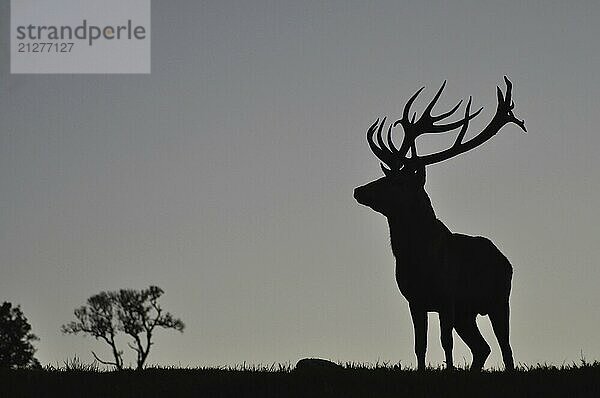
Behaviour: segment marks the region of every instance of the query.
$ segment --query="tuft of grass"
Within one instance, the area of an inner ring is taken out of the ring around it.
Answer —
[[[42,369],[47,372],[80,372],[97,373],[102,371],[98,362],[94,360],[93,362],[88,364],[88,363],[83,362],[79,357],[75,356],[73,358],[65,360],[62,365],[57,362],[56,365],[49,364],[43,367]]]

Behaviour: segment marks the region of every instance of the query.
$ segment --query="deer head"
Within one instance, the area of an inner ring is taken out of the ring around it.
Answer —
[[[483,108],[470,114],[472,98],[467,101],[463,118],[457,121],[445,124],[438,123],[454,114],[461,105],[462,100],[450,110],[434,117],[431,112],[442,93],[446,83],[445,81],[427,106],[418,120],[416,120],[416,112],[409,118],[411,106],[424,87],[420,88],[408,101],[404,108],[402,118],[389,125],[385,141],[382,133],[387,119],[376,120],[367,131],[367,140],[371,149],[380,161],[385,176],[368,184],[355,189],[354,196],[359,203],[387,216],[401,212],[414,212],[415,208],[405,204],[418,204],[426,194],[424,190],[425,178],[425,166],[444,161],[479,146],[491,138],[506,124],[514,123],[526,132],[524,121],[517,119],[513,113],[514,105],[512,98],[512,83],[505,75],[506,94],[497,86],[498,102],[496,112],[489,124],[479,133],[469,140],[463,141],[470,121],[478,115]],[[416,139],[423,134],[435,134],[449,132],[460,128],[454,143],[451,147],[439,152],[421,156],[417,154]],[[398,125],[402,126],[405,135],[398,149],[392,140],[392,131]],[[410,149],[411,157],[406,157]]]

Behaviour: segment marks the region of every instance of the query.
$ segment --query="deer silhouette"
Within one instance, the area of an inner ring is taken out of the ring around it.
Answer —
[[[445,81],[417,121],[416,113],[409,119],[410,107],[424,88],[419,89],[406,103],[402,118],[389,125],[385,142],[382,132],[387,119],[375,121],[367,131],[367,141],[374,154],[381,160],[384,177],[355,189],[354,196],[358,202],[387,217],[390,231],[392,252],[396,260],[396,280],[401,293],[408,301],[414,329],[415,347],[418,369],[424,370],[427,342],[427,312],[439,313],[441,338],[447,369],[453,369],[453,328],[473,353],[471,370],[481,370],[491,350],[475,323],[477,315],[488,315],[499,344],[506,371],[514,368],[513,354],[509,341],[509,299],[511,287],[512,267],[509,261],[491,241],[483,237],[465,235],[451,232],[437,217],[424,187],[426,178],[425,166],[446,160],[477,147],[491,138],[506,124],[514,123],[526,132],[524,121],[519,120],[513,115],[512,82],[505,76],[506,95],[497,87],[498,104],[496,112],[489,124],[471,139],[463,141],[470,122],[483,108],[470,114],[472,98],[468,101],[463,119],[445,124],[437,123],[455,113],[462,101],[449,111],[436,116],[430,115],[445,86]],[[422,156],[417,155],[416,139],[423,134],[448,132],[461,128],[452,146],[439,152]],[[405,132],[399,150],[394,144],[391,131],[399,124]],[[406,157],[410,149],[411,157]]]

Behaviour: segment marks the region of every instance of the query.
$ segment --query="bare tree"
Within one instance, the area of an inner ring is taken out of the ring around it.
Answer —
[[[151,286],[147,289],[138,290],[130,289],[122,289],[118,291],[102,292],[87,299],[87,304],[75,310],[74,313],[76,320],[62,326],[62,332],[68,334],[84,333],[108,344],[111,348],[114,361],[101,360],[92,350],[93,357],[103,364],[114,366],[118,370],[123,370],[123,351],[118,349],[116,339],[117,333],[122,332],[132,339],[127,345],[136,353],[136,369],[142,369],[146,361],[153,343],[152,338],[156,328],[172,329],[182,332],[185,326],[181,320],[173,317],[169,312],[165,312],[159,304],[158,300],[164,292],[160,287]]]
[[[506,95],[497,87],[498,103],[496,113],[487,126],[470,140],[463,141],[470,122],[482,109],[470,114],[472,99],[468,101],[463,118],[455,122],[444,124],[437,123],[455,113],[462,101],[449,111],[434,117],[431,112],[446,84],[442,85],[417,121],[415,112],[410,118],[410,107],[424,87],[417,91],[405,105],[402,118],[390,125],[385,140],[382,133],[386,120],[377,120],[367,131],[367,141],[372,151],[381,161],[385,177],[355,189],[354,196],[357,201],[386,216],[390,230],[392,251],[396,259],[396,280],[401,292],[408,301],[414,326],[416,355],[419,369],[424,369],[427,340],[427,312],[439,312],[442,344],[448,370],[453,368],[452,348],[453,344],[452,330],[455,329],[471,350],[473,357],[471,369],[480,371],[491,351],[476,325],[476,314],[489,315],[501,349],[506,370],[514,368],[512,350],[509,343],[509,297],[511,288],[512,266],[506,257],[486,238],[453,233],[437,218],[425,189],[425,166],[446,160],[477,147],[492,137],[506,124],[514,123],[526,132],[524,122],[513,115],[512,84],[505,76]],[[454,143],[449,149],[423,156],[417,154],[416,139],[424,133],[446,133],[460,128]],[[392,138],[392,130],[400,124],[404,131],[403,141],[397,149]]]

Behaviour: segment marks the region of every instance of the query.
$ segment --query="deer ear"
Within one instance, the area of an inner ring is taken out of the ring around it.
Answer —
[[[388,177],[392,175],[392,171],[384,166],[383,163],[380,163],[380,166],[385,176]]]

